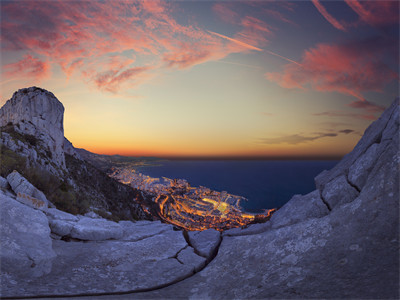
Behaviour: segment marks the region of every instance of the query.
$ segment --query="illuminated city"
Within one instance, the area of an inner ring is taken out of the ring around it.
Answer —
[[[217,192],[205,187],[191,187],[187,181],[182,179],[155,178],[139,173],[133,168],[121,168],[113,168],[113,172],[110,176],[117,180],[134,188],[153,194],[152,204],[142,203],[142,207],[149,213],[151,209],[155,209],[156,215],[162,220],[175,226],[189,230],[202,230],[213,228],[220,231],[228,229],[247,225],[256,222],[262,222],[268,220],[276,209],[267,210],[264,214],[254,214],[243,212],[240,206],[240,201],[248,201],[243,197],[230,194],[225,191]]]

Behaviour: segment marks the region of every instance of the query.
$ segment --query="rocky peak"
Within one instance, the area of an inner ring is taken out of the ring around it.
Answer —
[[[0,110],[0,125],[3,126],[10,122],[16,124],[22,121],[26,122],[30,122],[42,131],[47,132],[52,137],[56,139],[60,135],[64,138],[63,120],[64,108],[61,102],[55,97],[53,93],[37,87],[32,87],[21,89],[14,93],[11,99],[7,101],[5,105]]]
[[[13,94],[12,98],[8,100],[0,110],[0,127],[12,123],[16,131],[20,133],[32,135],[41,140],[52,154],[52,161],[59,167],[65,169],[64,144],[64,135],[63,122],[64,108],[61,102],[55,97],[53,93],[37,87],[31,87],[18,90]]]

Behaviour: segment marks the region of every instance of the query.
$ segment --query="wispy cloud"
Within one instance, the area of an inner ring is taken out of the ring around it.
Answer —
[[[358,101],[353,101],[347,105],[350,107],[366,110],[364,111],[371,113],[383,112],[385,109],[385,107],[370,102],[366,100],[356,100]]]
[[[313,48],[306,51],[303,55],[300,66],[296,64],[289,64],[283,67],[283,71],[265,74],[266,78],[277,83],[284,88],[296,88],[305,89],[309,86],[315,90],[331,92],[337,92],[354,96],[360,100],[365,101],[362,93],[366,91],[382,91],[385,85],[399,78],[398,74],[382,61],[388,58],[395,59],[397,45],[390,38],[382,37],[376,37],[365,40],[355,41],[345,44],[338,45],[320,44]]]
[[[320,2],[319,0],[312,0],[312,2],[317,9],[326,20],[337,29],[344,31],[346,31],[346,28],[336,19],[330,14],[328,12],[325,8]]]
[[[355,131],[351,129],[343,129],[345,130],[340,130],[339,132],[344,134],[348,134],[356,132]]]
[[[329,137],[335,137],[339,135],[336,133],[319,133],[319,134],[312,136],[306,136],[301,134],[297,134],[289,135],[273,138],[264,138],[260,139],[261,144],[262,143],[269,144],[282,144],[284,143],[294,145],[314,141],[322,138]]]
[[[266,144],[285,144],[295,145],[314,141],[319,139],[326,138],[331,138],[339,136],[340,134],[344,134],[347,135],[351,133],[356,133],[354,130],[350,129],[344,129],[336,132],[316,132],[309,135],[300,134],[286,135],[278,137],[268,138],[263,138],[259,139],[259,142]]]
[[[312,115],[317,116],[339,117],[343,117],[360,119],[367,120],[374,120],[378,117],[376,117],[372,114],[353,113],[339,110],[332,110],[328,111],[317,113],[312,114]]]
[[[399,24],[399,5],[400,5],[398,1],[367,1],[349,0],[345,0],[348,6],[352,9],[359,15],[360,19],[367,23],[371,25],[378,26],[382,26],[390,24]]]
[[[4,67],[5,77],[9,77],[30,78],[36,80],[42,80],[50,76],[50,64],[37,58],[30,55],[26,55],[19,61],[14,63],[6,64]]]
[[[198,27],[189,17],[184,26],[173,17],[176,7],[176,3],[164,1],[49,1],[44,6],[41,2],[31,1],[15,1],[2,4],[1,43],[2,51],[21,53],[29,53],[30,57],[20,57],[19,61],[2,69],[4,76],[33,76],[37,78],[43,78],[48,75],[52,66],[60,66],[67,78],[75,77],[83,79],[101,90],[114,93],[123,88],[134,87],[150,78],[147,68],[148,64],[154,68],[189,68],[200,63],[222,59],[232,53],[246,52],[250,49],[262,51],[257,47],[235,39],[222,41],[218,36]],[[255,19],[250,19],[242,26],[251,28],[249,38],[259,41],[258,31],[268,29]],[[107,56],[115,57],[116,64],[103,63]],[[140,56],[141,60],[135,60],[135,56]],[[118,65],[118,60],[124,62]]]

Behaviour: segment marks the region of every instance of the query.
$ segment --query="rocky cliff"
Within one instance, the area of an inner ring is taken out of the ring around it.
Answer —
[[[1,279],[3,297],[60,296],[93,296],[97,299],[264,299],[314,298],[399,299],[399,100],[397,99],[367,130],[357,146],[334,168],[316,177],[316,190],[307,195],[297,195],[273,215],[269,222],[226,231],[221,234],[212,230],[200,232],[184,232],[173,230],[172,226],[155,222],[110,222],[94,216],[75,216],[50,208],[46,211],[21,203],[16,194],[19,186],[14,184],[16,175],[0,179],[1,222],[2,238],[5,242],[2,253]],[[29,189],[33,196],[35,189]]]
[[[136,200],[141,200],[142,194],[110,178],[103,172],[95,168],[88,162],[82,159],[73,146],[64,136],[63,122],[64,108],[61,102],[50,92],[37,87],[18,89],[0,110],[0,144],[1,148],[0,163],[0,175],[7,176],[15,169],[19,172],[44,192],[50,202],[59,208],[74,213],[84,213],[88,210],[95,210],[105,214],[111,211],[113,219],[139,219],[147,217]]]
[[[15,125],[15,129],[18,133],[31,135],[37,138],[52,154],[52,160],[58,168],[65,169],[64,146],[64,135],[63,122],[64,108],[62,104],[52,93],[36,87],[21,89],[14,93],[11,99],[6,102],[4,106],[0,109],[0,126],[5,126],[9,124]],[[12,141],[3,138],[5,144],[10,145]]]

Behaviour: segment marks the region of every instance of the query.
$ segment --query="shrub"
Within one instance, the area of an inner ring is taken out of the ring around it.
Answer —
[[[0,154],[0,175],[4,177],[5,177],[14,170],[16,170],[21,173],[25,172],[26,166],[26,158],[19,155],[2,145],[0,148],[1,149]]]

